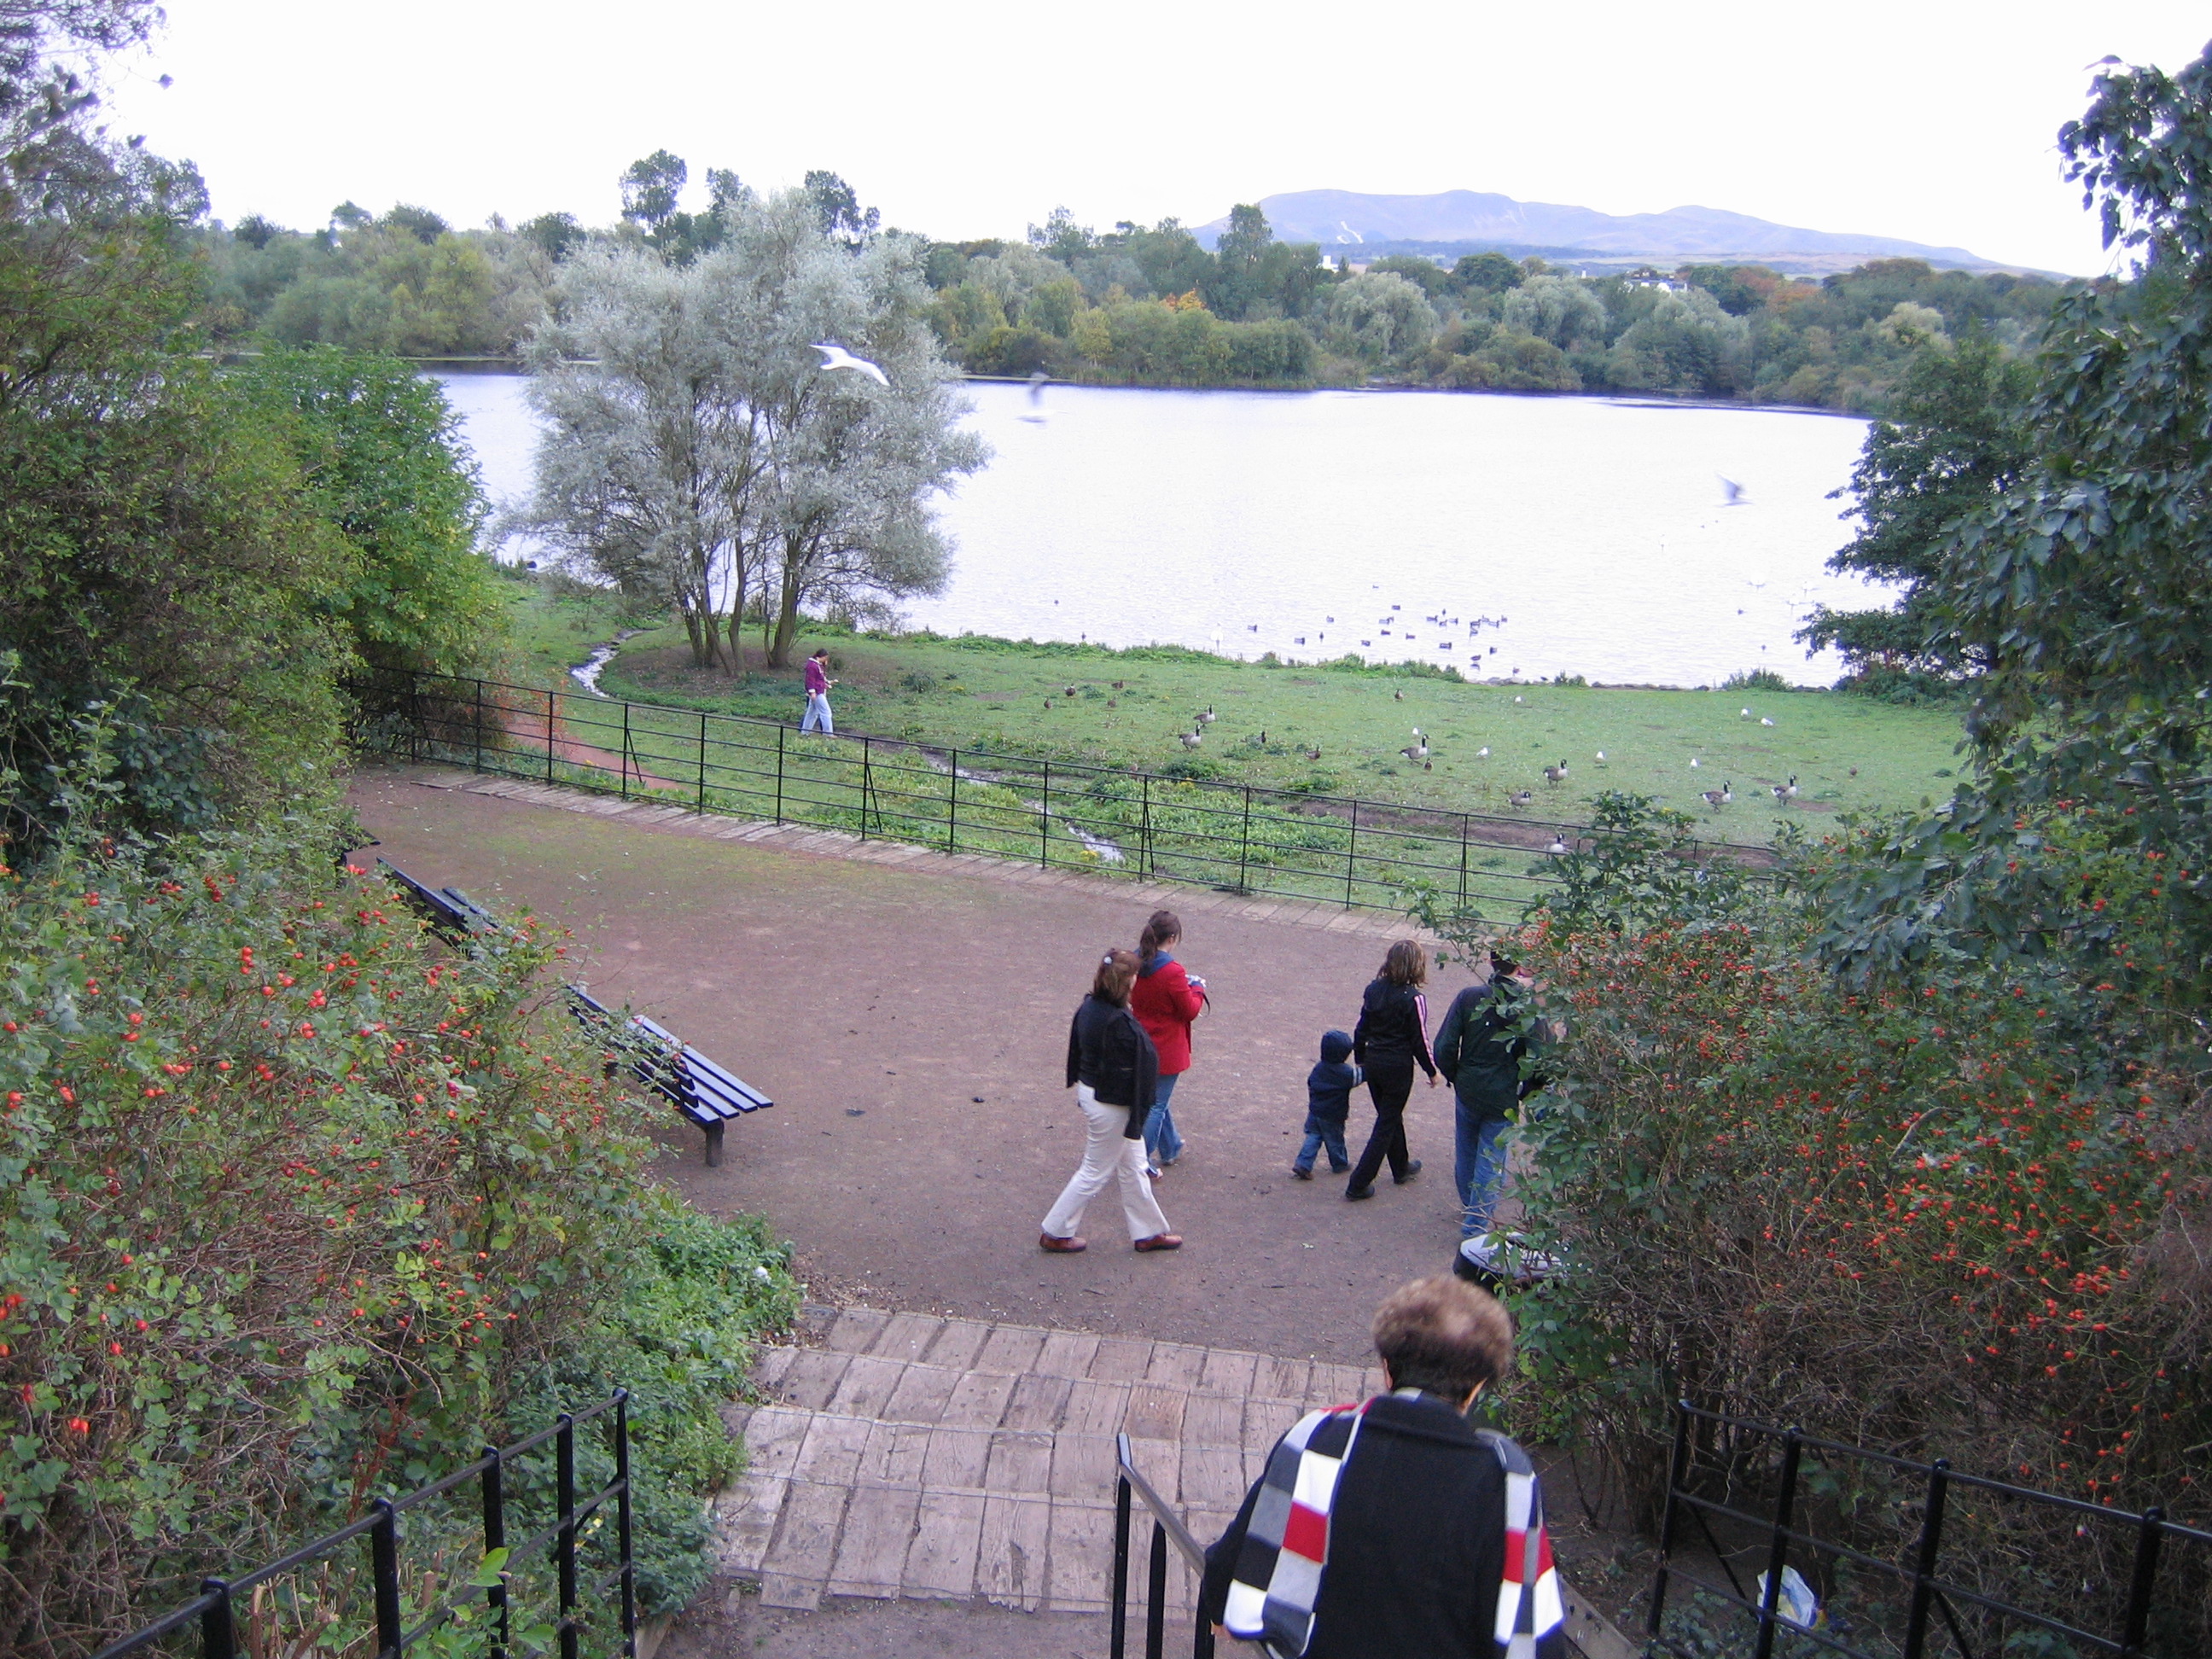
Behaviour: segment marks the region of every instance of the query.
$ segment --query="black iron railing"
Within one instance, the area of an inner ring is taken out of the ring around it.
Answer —
[[[200,1595],[151,1624],[100,1650],[94,1659],[118,1659],[198,1626],[201,1659],[235,1659],[242,1649],[258,1653],[289,1650],[283,1641],[241,1639],[240,1607],[252,1608],[256,1589],[329,1559],[349,1544],[367,1540],[375,1659],[403,1659],[410,1646],[439,1632],[466,1604],[481,1599],[488,1625],[489,1659],[508,1659],[520,1611],[513,1599],[520,1562],[544,1549],[554,1577],[552,1618],[527,1628],[527,1649],[552,1642],[562,1659],[580,1659],[583,1636],[603,1637],[592,1650],[636,1658],[636,1619],[627,1390],[617,1390],[609,1398],[504,1448],[490,1448],[475,1462],[397,1498],[376,1498],[362,1517],[284,1556],[235,1576],[205,1579]],[[402,1516],[473,1481],[479,1483],[483,1567],[441,1595],[433,1593],[410,1622],[405,1601]],[[509,1539],[509,1467],[550,1441],[556,1449],[551,1514],[544,1525],[517,1540]],[[576,1488],[576,1429],[601,1418],[606,1420],[613,1477],[580,1502]],[[615,1511],[614,1567],[589,1583],[580,1585],[578,1541],[611,1500]]]
[[[1200,885],[1224,891],[1402,912],[1410,892],[1426,889],[1449,907],[1496,921],[1516,921],[1530,902],[1557,884],[1550,860],[1591,842],[1589,826],[1054,761],[884,737],[807,735],[780,722],[465,678],[413,674],[361,733],[366,745],[388,754],[783,823],[807,823],[942,850],[1016,859],[1049,867]]]
[[[1925,1464],[1680,1403],[1648,1633],[1660,1650],[1680,1656],[1711,1651],[1711,1631],[1692,1635],[1670,1620],[1670,1589],[1688,1585],[1741,1631],[1750,1659],[1831,1652],[1845,1659],[1990,1659],[2027,1652],[2134,1659],[2199,1659],[2206,1651],[2206,1585],[2212,1581],[2212,1534],[2169,1521],[2156,1507],[2139,1514],[1953,1470],[1943,1459]],[[1792,1606],[1792,1572],[1820,1604]],[[1702,1570],[1706,1553],[1725,1583]]]
[[[1154,1522],[1149,1544],[1145,1659],[1164,1659],[1168,1601],[1168,1552],[1170,1543],[1183,1557],[1194,1584],[1202,1579],[1205,1565],[1203,1550],[1181,1518],[1134,1467],[1129,1437],[1126,1432],[1116,1435],[1117,1460],[1115,1534],[1109,1634],[1110,1659],[1126,1659],[1130,1559],[1134,1498],[1140,1497]],[[1213,1659],[1213,1632],[1201,1609],[1195,1614],[1192,1659]]]

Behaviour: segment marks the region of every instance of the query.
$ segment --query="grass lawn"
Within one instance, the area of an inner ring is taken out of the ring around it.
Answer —
[[[1813,829],[1838,811],[1903,808],[1948,794],[1960,729],[1955,714],[1825,692],[1666,691],[1458,683],[1407,672],[1249,665],[1170,647],[1128,650],[974,639],[854,635],[825,630],[805,635],[801,653],[827,643],[839,685],[833,699],[840,730],[921,739],[939,744],[1474,811],[1510,813],[1513,792],[1531,792],[1530,816],[1578,819],[1601,788],[1638,790],[1698,814],[1713,838],[1761,843],[1784,817]],[[741,676],[693,669],[682,629],[661,619],[631,617],[607,599],[558,599],[523,592],[516,602],[517,655],[534,684],[548,684],[623,627],[643,628],[607,669],[600,684],[616,697],[796,721],[803,703],[798,670],[766,672],[754,643]],[[1179,741],[1207,708],[1216,714],[1195,750]],[[1699,792],[1733,784],[1733,804],[1708,806]],[[1796,775],[1800,794],[1785,807],[1768,792]],[[1418,726],[1431,747],[1425,761],[1405,757]],[[1565,761],[1569,776],[1554,786],[1542,770]]]

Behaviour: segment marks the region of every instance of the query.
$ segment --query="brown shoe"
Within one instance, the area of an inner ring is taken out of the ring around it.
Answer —
[[[1170,1233],[1164,1233],[1134,1241],[1133,1248],[1137,1252],[1170,1251],[1180,1249],[1183,1242],[1180,1236]]]
[[[1073,1236],[1063,1238],[1046,1233],[1040,1235],[1040,1246],[1042,1250],[1051,1253],[1080,1253],[1087,1249],[1087,1241],[1080,1237]]]

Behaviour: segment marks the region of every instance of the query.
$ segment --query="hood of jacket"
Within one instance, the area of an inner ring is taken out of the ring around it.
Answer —
[[[1139,978],[1149,977],[1176,959],[1172,951],[1164,950],[1149,959],[1140,958]]]
[[[1342,1063],[1349,1057],[1352,1048],[1352,1040],[1349,1034],[1340,1030],[1331,1029],[1323,1034],[1321,1044],[1321,1059],[1325,1063]]]

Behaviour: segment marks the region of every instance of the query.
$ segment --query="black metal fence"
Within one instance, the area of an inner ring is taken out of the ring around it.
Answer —
[[[780,722],[470,678],[410,675],[362,734],[366,745],[388,754],[784,823],[810,823],[938,849],[1035,861],[1042,866],[1195,884],[1241,894],[1322,900],[1357,908],[1403,911],[1408,892],[1425,886],[1446,903],[1492,920],[1512,921],[1555,882],[1549,860],[1588,841],[1588,827],[1553,820],[1470,812],[938,746],[898,738],[807,735]]]
[[[2207,1650],[2212,1534],[2171,1522],[2155,1507],[2138,1514],[1880,1453],[1680,1403],[1677,1405],[1672,1465],[1648,1628],[1657,1649],[1680,1656],[1835,1654],[1845,1659],[1995,1659],[2031,1654],[2055,1659],[2199,1659]],[[1692,1609],[1669,1601],[1678,1585],[1700,1593]],[[1707,1613],[1742,1635],[1739,1643],[1705,1622]]]
[[[1182,1554],[1194,1583],[1203,1577],[1204,1552],[1181,1518],[1133,1466],[1130,1437],[1124,1432],[1116,1435],[1117,1460],[1115,1534],[1109,1632],[1110,1659],[1126,1659],[1130,1560],[1134,1498],[1141,1498],[1152,1515],[1153,1525],[1149,1545],[1145,1659],[1164,1659],[1168,1595],[1168,1550],[1170,1544]],[[1212,1659],[1215,1647],[1212,1628],[1200,1611],[1196,1617],[1191,1651],[1194,1659]]]
[[[161,1619],[100,1650],[94,1659],[115,1659],[180,1637],[196,1625],[201,1659],[236,1659],[237,1655],[344,1649],[355,1644],[347,1639],[297,1642],[254,1625],[263,1601],[257,1591],[332,1559],[349,1545],[366,1540],[374,1659],[393,1659],[461,1619],[483,1619],[483,1650],[492,1659],[553,1647],[562,1659],[581,1659],[583,1637],[596,1638],[590,1651],[636,1659],[636,1614],[626,1389],[505,1448],[489,1448],[477,1462],[398,1498],[376,1498],[362,1517],[279,1559],[234,1577],[204,1580],[201,1594]],[[471,1570],[442,1575],[408,1568],[402,1519],[474,1481],[480,1493],[481,1561]],[[518,1493],[510,1488],[509,1469],[550,1441],[555,1448],[550,1509],[544,1524],[517,1540],[508,1535]],[[605,1419],[613,1476],[579,1503],[576,1486],[577,1428]],[[611,1570],[580,1583],[579,1543],[611,1499],[615,1515]],[[551,1573],[550,1619],[531,1623],[525,1561],[541,1550]],[[280,1601],[260,1616],[278,1622],[297,1609]],[[441,1581],[459,1584],[440,1595]]]

